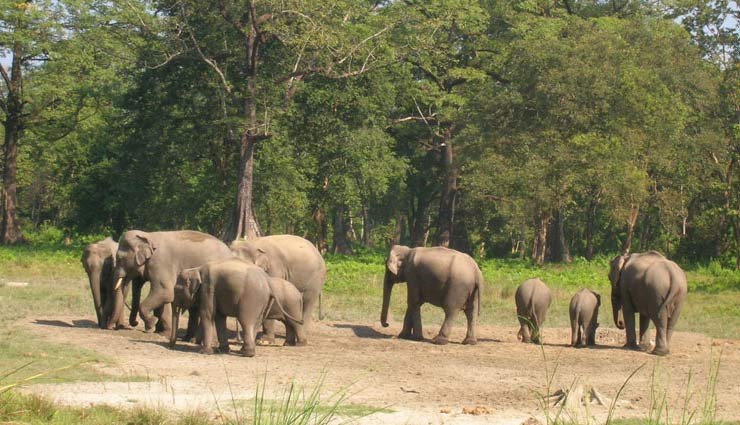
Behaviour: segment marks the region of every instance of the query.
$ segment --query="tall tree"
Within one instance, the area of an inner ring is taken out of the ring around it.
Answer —
[[[258,143],[271,137],[276,116],[286,109],[302,80],[318,74],[329,78],[345,78],[361,74],[372,68],[382,50],[377,45],[389,28],[383,24],[382,9],[371,1],[318,1],[314,2],[288,1],[223,0],[214,5],[197,1],[165,2],[173,21],[174,52],[169,58],[194,57],[209,65],[215,79],[220,82],[220,95],[226,99],[226,122],[229,127],[228,134],[239,147],[239,156],[235,205],[230,225],[225,233],[225,239],[251,238],[261,235],[253,209],[255,149]]]

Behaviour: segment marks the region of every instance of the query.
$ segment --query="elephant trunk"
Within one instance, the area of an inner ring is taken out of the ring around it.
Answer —
[[[95,311],[97,316],[98,326],[102,329],[106,327],[107,321],[103,314],[103,304],[104,302],[101,298],[101,278],[99,272],[91,272],[89,282],[90,280],[90,286],[93,298]]]
[[[618,329],[624,329],[625,327],[620,295],[618,291],[617,293],[614,287],[612,290],[612,299],[613,319],[615,324]]]
[[[380,322],[383,327],[388,327],[387,319],[390,300],[392,288],[394,283],[393,277],[390,272],[386,270],[384,279],[383,298]]]
[[[105,309],[109,311],[107,327],[109,329],[115,329],[119,323],[119,319],[122,316],[124,307],[124,289],[127,282],[118,286],[118,288],[111,288],[111,293],[109,299],[109,307]],[[115,284],[115,282],[111,282],[110,284]]]
[[[137,279],[133,284],[132,293],[132,302],[130,310],[129,323],[130,326],[135,327],[138,325],[137,316],[139,311],[139,307],[141,295],[141,290],[144,283],[141,279]]]
[[[176,344],[177,332],[179,326],[179,322],[180,314],[181,310],[179,306],[172,305],[172,310],[172,321],[171,319],[172,330],[169,341],[169,348],[174,349]]]

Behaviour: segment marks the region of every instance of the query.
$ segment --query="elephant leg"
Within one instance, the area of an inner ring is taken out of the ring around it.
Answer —
[[[301,325],[302,324],[292,323],[291,324],[295,340],[295,346],[303,346],[307,345],[307,333],[305,329],[305,324]]]
[[[243,330],[243,344],[239,354],[245,357],[254,357],[256,353],[256,328],[259,322],[258,320],[251,320],[243,313],[239,313],[239,320]]]
[[[176,332],[176,329],[172,328],[171,320],[172,316],[172,303],[169,302],[162,305],[161,307],[154,310],[154,313],[157,318],[157,322],[155,328],[156,333],[163,335],[170,336],[172,332]]]
[[[518,335],[523,343],[530,343],[531,341],[529,319],[521,315],[518,315],[518,319],[520,324],[520,329]]]
[[[626,336],[626,343],[624,347],[629,349],[636,350],[641,350],[637,343],[636,337],[635,326],[635,312],[630,302],[625,299],[628,297],[623,297],[625,300],[623,304],[623,312]]]
[[[654,351],[653,349],[652,354],[663,356],[669,354],[669,347],[667,341],[668,316],[665,310],[654,320],[654,324],[656,329],[656,341]]]
[[[666,337],[666,343],[668,348],[670,347],[674,328],[679,318],[682,307],[682,303],[676,303],[676,304],[672,311],[670,311],[667,324]]]
[[[185,336],[183,337],[183,341],[187,341],[189,342],[196,338],[197,338],[197,333],[199,326],[198,307],[190,307],[188,310],[188,319],[187,330]]]
[[[316,285],[318,286],[318,290],[312,289],[306,290],[303,294],[303,317],[302,315],[303,326],[307,332],[309,331],[311,324],[313,320],[312,316],[312,312],[314,308],[319,302],[321,291],[320,285]],[[314,284],[310,284],[311,287]]]
[[[574,347],[580,345],[580,327],[577,321],[576,320],[572,320],[570,321],[571,329],[571,346]]]
[[[437,336],[433,339],[433,343],[440,345],[444,345],[448,343],[452,325],[454,319],[457,315],[458,311],[457,309],[449,308],[445,308],[445,317],[443,323]]]
[[[271,319],[267,319],[262,323],[263,333],[260,340],[260,345],[275,345],[275,324],[276,320]]]
[[[159,308],[165,304],[165,297],[162,290],[158,289],[153,286],[150,291],[149,295],[142,301],[139,307],[139,314],[145,325],[145,332],[151,332],[155,331],[155,325],[158,321],[151,313],[155,308]]]
[[[203,340],[201,342],[201,348],[200,353],[205,354],[213,354],[213,349],[211,343],[213,340],[213,332],[214,328],[213,323],[214,320],[212,312],[211,312],[206,309],[201,307],[199,311],[200,323],[202,331],[203,336]],[[205,300],[201,300],[202,304]]]
[[[398,337],[404,339],[411,339],[412,335],[413,322],[412,313],[412,309],[408,306],[404,317],[403,326],[402,330]]]
[[[421,303],[412,308],[411,313],[412,330],[411,339],[419,341],[423,341],[423,330],[422,325],[420,307],[421,309]]]
[[[476,317],[477,319],[477,308],[470,308],[470,305],[469,308],[465,309],[465,313],[467,321],[467,331],[466,336],[462,343],[465,345],[477,345]]]
[[[230,352],[230,350],[226,325],[226,316],[218,312],[214,313],[214,322],[216,329],[217,338],[219,343],[218,348],[220,353],[226,354]]]
[[[649,335],[648,331],[650,320],[648,316],[643,314],[639,314],[639,344],[644,350],[648,350],[650,347],[649,339]]]

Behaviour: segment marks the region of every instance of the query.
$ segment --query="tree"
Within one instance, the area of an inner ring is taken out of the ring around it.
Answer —
[[[253,209],[253,176],[256,145],[274,135],[272,125],[290,103],[300,83],[314,75],[340,79],[362,74],[371,68],[381,55],[378,41],[388,29],[375,2],[333,1],[300,2],[236,0],[218,1],[215,9],[211,4],[195,1],[164,2],[173,22],[172,36],[174,53],[169,56],[169,60],[185,57],[196,57],[211,68],[213,78],[220,83],[217,95],[225,99],[225,122],[232,142],[240,146],[234,214],[225,235],[226,240],[259,236],[260,231]]]

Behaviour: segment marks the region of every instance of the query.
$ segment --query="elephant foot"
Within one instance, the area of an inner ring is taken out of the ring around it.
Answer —
[[[115,326],[115,330],[130,330],[133,328],[127,324],[121,323],[120,323]]]
[[[439,335],[437,335],[437,336],[433,338],[432,342],[437,345],[445,345],[449,342],[447,338]]]
[[[665,356],[669,354],[670,352],[670,350],[666,348],[658,348],[656,347],[650,354],[656,355],[659,356]]]
[[[306,346],[308,345],[307,340],[298,340],[293,343],[294,346]]]
[[[628,343],[623,346],[624,349],[635,351],[643,351],[642,347],[635,343]]]
[[[172,331],[171,329],[164,328],[160,330],[157,330],[156,332],[157,334],[162,336],[166,336],[168,337],[171,335]]]
[[[221,354],[229,354],[231,351],[230,347],[227,343],[226,345],[220,345],[218,349],[218,352]]]
[[[477,343],[477,338],[473,337],[467,337],[463,340],[462,344],[465,345],[476,345]]]
[[[133,327],[137,327],[139,323],[137,320],[130,320],[129,323],[130,326]]]
[[[214,351],[212,347],[202,347],[199,351],[200,354],[203,354],[210,355],[214,353]]]
[[[239,352],[241,356],[246,357],[254,357],[255,355],[255,349],[253,348],[249,348],[243,347]]]

